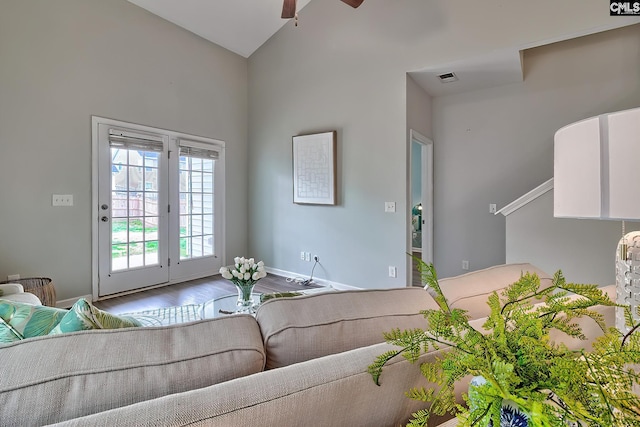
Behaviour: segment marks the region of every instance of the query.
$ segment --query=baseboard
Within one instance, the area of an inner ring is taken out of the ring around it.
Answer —
[[[92,301],[92,295],[88,294],[90,295],[85,295],[74,298],[56,301],[56,307],[61,308],[67,309],[71,307],[76,302],[81,298],[85,298],[88,301]]]
[[[357,290],[362,288],[331,281],[325,279],[315,278],[312,279],[315,284],[322,286],[330,287],[339,290]],[[296,273],[269,267],[265,267],[265,270],[269,273],[280,276],[290,278],[293,280],[298,279],[305,280],[310,277]]]

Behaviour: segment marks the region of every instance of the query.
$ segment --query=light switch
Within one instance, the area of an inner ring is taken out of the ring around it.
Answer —
[[[396,203],[394,202],[385,202],[385,212],[390,213],[392,213],[396,212]]]
[[[73,206],[73,195],[65,195],[53,194],[52,199],[52,206]]]

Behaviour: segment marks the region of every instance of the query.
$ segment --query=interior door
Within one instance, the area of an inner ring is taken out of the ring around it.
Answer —
[[[98,235],[98,295],[103,296],[163,283],[169,281],[168,256],[168,190],[168,137],[121,128],[107,124],[99,124],[97,129],[98,145]]]

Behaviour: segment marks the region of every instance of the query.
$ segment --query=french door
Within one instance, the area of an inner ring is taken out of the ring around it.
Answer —
[[[93,117],[94,172],[93,200],[94,204],[93,285],[94,298],[161,284],[178,282],[217,273],[223,259],[223,238],[224,142],[107,119]]]

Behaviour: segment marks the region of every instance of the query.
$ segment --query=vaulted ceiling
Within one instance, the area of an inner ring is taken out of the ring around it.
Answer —
[[[144,9],[246,58],[250,56],[289,21],[280,17],[282,10],[282,0],[127,0]],[[523,77],[522,50],[561,40],[546,40],[532,46],[515,46],[511,49],[496,51],[488,55],[479,56],[417,70],[407,70],[410,76],[432,96],[440,96],[522,81]],[[457,80],[444,84],[440,75],[454,72]],[[297,0],[297,11],[301,10],[312,0]],[[376,2],[366,0],[358,10],[370,7],[376,7]],[[588,35],[584,34],[569,34],[564,39]],[[595,32],[617,27],[613,23],[611,27],[594,29]],[[350,10],[348,5],[335,1]]]

